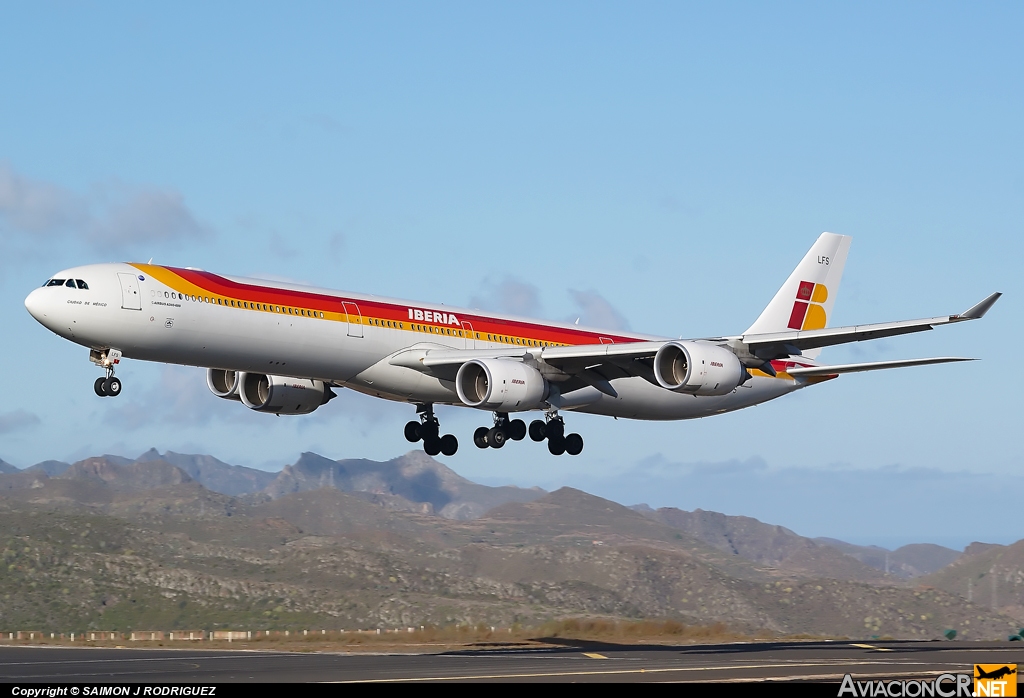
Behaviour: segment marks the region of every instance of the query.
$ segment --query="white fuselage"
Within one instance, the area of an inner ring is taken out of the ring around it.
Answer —
[[[64,285],[35,289],[25,301],[28,311],[42,324],[60,336],[94,350],[118,349],[125,358],[319,380],[383,398],[407,402],[462,405],[453,380],[392,362],[395,355],[414,348],[471,350],[485,354],[490,350],[541,355],[545,347],[659,341],[664,338],[622,333],[483,313],[479,311],[410,302],[282,283],[141,264],[100,264],[67,269],[53,278],[85,281],[86,289]],[[667,390],[643,378],[634,376],[612,379],[615,397],[592,387],[577,388],[575,410],[618,417],[651,420],[688,419],[731,411],[774,399],[807,385],[807,381],[752,371],[753,377],[724,396],[699,396]]]

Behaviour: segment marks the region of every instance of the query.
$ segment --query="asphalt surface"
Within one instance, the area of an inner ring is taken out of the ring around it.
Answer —
[[[847,672],[857,679],[928,678],[942,673],[973,672],[973,663],[1024,663],[1024,647],[1016,643],[899,642],[854,643],[848,642],[790,642],[665,646],[583,643],[548,649],[482,649],[428,654],[316,653],[42,647],[0,646],[0,683],[189,683],[196,684],[238,682],[357,682],[498,681],[631,682],[840,681]]]

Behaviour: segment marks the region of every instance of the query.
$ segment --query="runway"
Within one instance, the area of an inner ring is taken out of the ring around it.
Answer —
[[[529,649],[485,648],[437,653],[317,653],[41,647],[0,647],[0,683],[171,683],[216,684],[232,682],[477,682],[481,681],[522,682],[661,682],[840,681],[847,672],[860,679],[927,678],[943,673],[972,672],[974,663],[1024,663],[1024,648],[1018,643],[897,642],[856,643],[836,642],[784,642],[663,646],[576,642],[558,647]]]

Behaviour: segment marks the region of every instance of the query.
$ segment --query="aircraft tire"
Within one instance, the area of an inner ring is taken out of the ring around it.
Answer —
[[[419,441],[421,437],[420,434],[420,423],[416,421],[410,421],[405,425],[404,432],[405,438],[410,442],[414,443]]]
[[[432,456],[436,456],[441,453],[442,441],[440,438],[434,437],[429,437],[424,440],[424,450],[427,455]]]
[[[582,452],[584,444],[583,438],[578,433],[572,433],[565,437],[565,452],[573,456],[579,455]]]
[[[536,442],[542,442],[545,438],[545,424],[543,420],[533,420],[529,426],[529,435],[531,439]]]
[[[516,419],[509,422],[507,429],[509,438],[515,441],[521,441],[527,434],[527,427],[524,421],[519,419]]]
[[[546,423],[544,431],[548,439],[561,439],[564,435],[564,423],[558,419],[554,419]]]
[[[548,437],[548,449],[551,454],[557,456],[562,455],[565,451],[565,440],[561,437]]]
[[[97,378],[94,384],[94,390],[97,396],[103,397],[107,396],[104,386],[106,379],[105,377]]]
[[[117,396],[121,393],[122,385],[119,379],[113,376],[106,379],[103,384],[103,388],[106,395],[113,397]]]
[[[489,444],[492,448],[502,448],[508,437],[507,433],[503,427],[493,427],[488,433],[487,439]]]
[[[421,438],[425,440],[429,438],[438,438],[439,434],[439,428],[437,423],[432,423],[428,421],[419,425],[419,434]]]
[[[473,440],[475,445],[479,448],[484,449],[489,447],[488,436],[489,431],[488,427],[482,426],[475,430]]]
[[[446,456],[454,456],[458,449],[458,441],[456,437],[450,433],[440,438],[440,445],[441,453]]]

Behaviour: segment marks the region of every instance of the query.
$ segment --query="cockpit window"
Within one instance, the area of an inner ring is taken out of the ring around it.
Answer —
[[[64,285],[70,288],[75,288],[75,284],[74,280],[70,279],[68,279]]]
[[[77,285],[78,289],[87,290],[89,289],[88,285],[85,281],[80,279],[76,279],[75,281]]]
[[[48,281],[44,286],[63,286],[66,280],[62,279],[56,279],[56,278]]]

